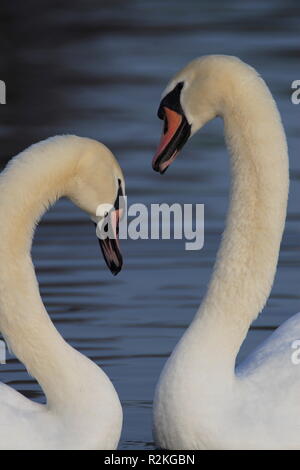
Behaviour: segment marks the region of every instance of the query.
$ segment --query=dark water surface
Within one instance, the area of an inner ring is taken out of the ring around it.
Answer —
[[[282,114],[290,146],[291,186],[287,223],[275,285],[265,311],[255,323],[240,354],[241,359],[274,328],[300,309],[299,283],[300,263],[299,238],[300,159],[298,154],[300,106],[291,105],[291,81],[300,79],[299,6],[295,1],[233,1],[159,0],[95,1],[77,2],[23,2],[4,2],[1,7],[1,32],[0,79],[5,80],[8,88],[7,106],[0,106],[1,132],[0,156],[3,162],[31,143],[59,133],[74,133],[104,141],[116,155],[126,175],[129,203],[205,203],[205,246],[201,252],[184,251],[184,241],[122,241],[125,268],[117,278],[113,278],[102,260],[92,224],[82,212],[64,199],[44,217],[35,237],[33,254],[44,302],[56,326],[67,341],[100,365],[113,381],[123,403],[125,419],[120,449],[153,449],[151,430],[151,410],[154,387],[166,359],[196,311],[208,281],[223,227],[228,195],[228,160],[223,139],[221,122],[212,122],[192,139],[174,165],[163,178],[151,171],[151,159],[159,137],[161,124],[155,117],[160,94],[170,77],[190,60],[202,54],[224,53],[238,56],[258,69],[272,90]],[[0,379],[31,397],[44,400],[39,387],[27,374],[23,366],[10,356],[7,365],[1,366]]]

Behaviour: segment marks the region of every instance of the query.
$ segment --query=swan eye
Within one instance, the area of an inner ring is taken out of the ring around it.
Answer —
[[[162,99],[158,112],[158,117],[163,120],[165,116],[164,107],[166,107],[178,113],[182,114],[183,112],[180,99],[181,97],[181,92],[184,86],[184,82],[180,82]]]
[[[181,114],[183,113],[180,100],[181,94],[181,90],[182,90],[184,86],[184,82],[179,82],[173,89],[173,90],[166,95],[162,100],[159,107],[157,114],[159,119],[164,120],[166,115],[164,107],[165,108],[166,107]]]

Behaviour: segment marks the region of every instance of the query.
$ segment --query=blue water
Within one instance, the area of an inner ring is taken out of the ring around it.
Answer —
[[[150,449],[154,446],[151,433],[151,410],[154,387],[164,363],[196,311],[210,276],[226,213],[229,181],[228,164],[221,122],[212,122],[191,140],[170,170],[162,178],[151,170],[151,160],[160,135],[161,123],[155,116],[161,92],[171,76],[193,58],[204,54],[221,53],[236,55],[257,68],[269,85],[282,114],[290,148],[291,186],[287,221],[276,281],[266,309],[253,326],[240,354],[241,359],[277,326],[300,309],[299,285],[300,261],[299,238],[300,161],[298,157],[300,107],[290,103],[291,81],[300,79],[299,60],[299,6],[296,2],[266,1],[239,2],[235,1],[156,0],[100,1],[62,2],[57,6],[48,1],[32,10],[12,5],[2,6],[0,77],[6,81],[8,90],[7,105],[0,107],[1,135],[0,158],[4,161],[31,143],[59,133],[74,133],[103,141],[117,156],[126,176],[128,203],[205,203],[205,246],[200,252],[185,251],[183,241],[124,240],[121,245],[125,262],[121,275],[114,279],[106,268],[100,253],[93,226],[83,213],[66,200],[61,201],[44,217],[35,237],[33,255],[43,299],[56,326],[67,341],[103,367],[113,382],[121,398],[125,417],[120,449]],[[0,380],[22,391],[26,396],[44,401],[40,388],[15,358],[9,356],[7,365],[0,365]]]

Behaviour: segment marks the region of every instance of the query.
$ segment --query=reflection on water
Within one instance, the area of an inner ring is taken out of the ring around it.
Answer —
[[[273,292],[263,315],[257,320],[241,352],[242,357],[284,320],[299,310],[299,227],[300,165],[297,152],[299,145],[299,107],[291,104],[289,98],[291,81],[299,78],[299,6],[292,2],[269,1],[241,3],[233,0],[225,2],[131,0],[89,1],[74,3],[45,1],[42,6],[32,1],[16,8],[14,2],[2,4],[0,37],[3,50],[0,56],[0,78],[6,81],[8,89],[7,106],[0,106],[1,136],[0,158],[4,161],[34,141],[59,133],[76,133],[104,141],[117,155],[127,177],[128,202],[157,203],[161,202],[204,203],[206,207],[205,248],[200,252],[184,251],[184,241],[122,241],[125,267],[117,278],[112,278],[101,257],[93,226],[79,210],[63,199],[46,216],[37,231],[33,252],[43,299],[58,329],[69,342],[104,368],[116,386],[124,407],[125,421],[120,449],[152,448],[151,423],[151,407],[154,387],[166,358],[195,313],[208,280],[223,226],[228,194],[228,165],[220,121],[209,124],[188,144],[182,156],[163,178],[152,172],[150,164],[160,133],[160,123],[155,117],[161,91],[173,73],[195,56],[210,53],[234,54],[258,68],[269,84],[282,113],[289,141],[292,179],[287,227],[283,242],[278,273]],[[12,385],[29,397],[43,401],[39,388],[15,359],[11,358],[0,370],[0,380]]]

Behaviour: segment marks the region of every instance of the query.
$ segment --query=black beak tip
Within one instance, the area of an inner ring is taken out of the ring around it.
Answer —
[[[158,162],[154,162],[152,165],[153,170],[156,172],[160,172],[159,166],[160,165],[156,163]]]
[[[117,267],[111,268],[111,273],[112,271],[113,276],[117,276],[121,270],[122,269],[121,265],[120,267]]]
[[[118,264],[112,262],[109,264],[109,268],[113,276],[117,276],[122,269],[123,263],[123,259],[120,259]]]
[[[161,169],[159,162],[154,162],[156,163],[153,163],[152,167],[154,171],[160,173],[162,175],[167,171],[168,167],[167,165],[164,169]]]

